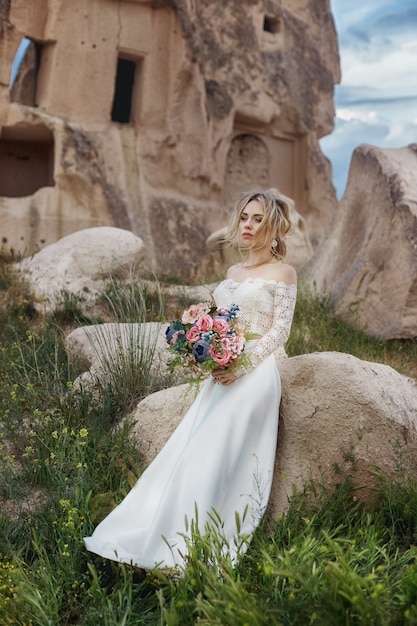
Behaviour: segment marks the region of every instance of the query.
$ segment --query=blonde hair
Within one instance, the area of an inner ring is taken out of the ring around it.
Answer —
[[[239,236],[239,227],[241,216],[249,202],[254,200],[259,202],[263,209],[264,214],[258,230],[257,231],[252,246],[252,250],[257,251],[269,247],[271,252],[276,258],[281,259],[285,258],[287,251],[286,245],[284,239],[286,235],[293,231],[294,227],[290,218],[290,209],[294,207],[294,202],[275,188],[267,189],[256,189],[243,193],[234,206],[228,232],[226,239],[232,244],[238,244]],[[275,239],[276,245],[273,244]]]

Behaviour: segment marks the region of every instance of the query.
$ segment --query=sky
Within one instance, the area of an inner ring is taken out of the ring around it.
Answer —
[[[335,95],[336,118],[333,133],[320,141],[323,153],[331,160],[333,168],[333,183],[340,199],[345,189],[352,152],[360,144],[367,143],[382,148],[399,147],[417,142],[417,0],[331,0],[331,6],[338,35],[342,77],[340,85],[336,86]]]

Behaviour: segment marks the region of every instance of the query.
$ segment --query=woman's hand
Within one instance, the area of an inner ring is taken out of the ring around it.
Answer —
[[[237,378],[233,373],[233,372],[226,369],[214,369],[211,373],[214,382],[219,383],[224,385],[228,385],[234,382]]]

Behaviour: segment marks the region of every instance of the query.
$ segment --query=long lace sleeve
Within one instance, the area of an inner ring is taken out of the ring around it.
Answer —
[[[269,329],[257,340],[249,343],[246,353],[249,358],[249,363],[240,367],[235,371],[235,375],[239,377],[247,373],[255,368],[268,356],[280,347],[284,345],[288,338],[290,333],[296,300],[296,285],[287,285],[281,282],[276,284],[274,293],[273,306],[273,311],[263,314],[265,319],[267,316],[271,318]]]

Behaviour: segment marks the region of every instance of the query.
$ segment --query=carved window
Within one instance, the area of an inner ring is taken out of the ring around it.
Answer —
[[[279,33],[281,29],[281,22],[279,17],[275,16],[271,16],[265,15],[264,18],[263,27],[263,31],[266,32],[270,33],[275,34]]]
[[[118,59],[114,93],[111,115],[111,120],[120,123],[128,123],[132,121],[132,113],[134,97],[134,89],[135,85],[138,81],[138,73],[140,64],[140,60],[119,57]]]
[[[3,127],[0,142],[0,196],[7,197],[23,197],[32,195],[40,188],[55,185],[53,174],[54,166],[54,140],[52,132],[44,126],[18,126],[14,127]]]
[[[12,67],[12,72],[10,84],[10,101],[17,102],[29,106],[37,106],[37,97],[38,77],[41,61],[43,45],[28,38],[23,38],[15,57]]]

